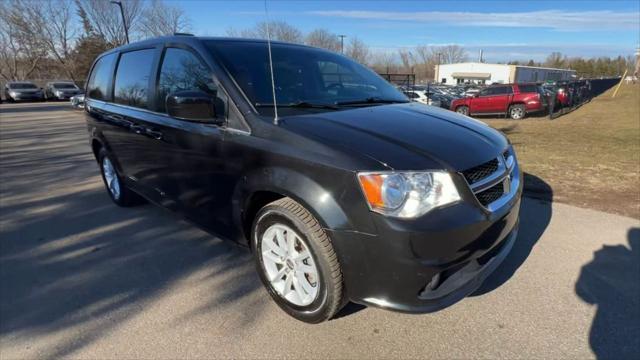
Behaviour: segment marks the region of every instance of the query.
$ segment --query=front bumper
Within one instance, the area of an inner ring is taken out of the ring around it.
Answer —
[[[18,94],[14,96],[11,96],[12,99],[16,101],[31,100],[43,100],[44,98],[43,94]]]
[[[387,218],[378,214],[373,214],[378,234],[329,230],[341,262],[346,291],[351,301],[397,311],[412,313],[423,313],[436,311],[455,303],[479,288],[484,280],[495,270],[508,254],[516,240],[522,189],[522,180],[515,184],[513,194],[497,208],[490,211],[478,204],[472,194],[461,194],[464,201],[451,206],[434,210],[422,218],[410,221]],[[521,172],[516,177],[521,179]]]
[[[56,93],[55,97],[56,99],[61,100],[68,100],[72,98],[74,96],[78,94],[76,93],[65,93],[58,95]]]

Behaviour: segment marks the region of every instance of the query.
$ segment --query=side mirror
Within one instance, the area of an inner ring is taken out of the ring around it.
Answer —
[[[224,122],[225,114],[225,105],[223,101],[217,97],[211,95],[199,90],[187,90],[169,94],[166,99],[166,109],[169,116],[190,121],[220,124]]]

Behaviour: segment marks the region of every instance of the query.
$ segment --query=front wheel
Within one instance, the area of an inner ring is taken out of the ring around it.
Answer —
[[[516,104],[509,107],[509,115],[511,119],[516,120],[520,120],[524,118],[525,116],[525,109],[524,105],[520,104]]]
[[[344,303],[341,268],[329,237],[312,214],[298,203],[289,198],[283,198],[267,205],[258,212],[252,228],[252,246],[258,272],[264,285],[275,302],[287,313],[297,319],[309,323],[319,323],[330,319],[341,309]]]
[[[466,106],[460,106],[456,108],[456,112],[463,115],[468,116],[469,114],[469,108]]]

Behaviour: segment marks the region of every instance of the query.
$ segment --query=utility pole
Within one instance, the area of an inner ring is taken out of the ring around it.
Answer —
[[[433,79],[437,82],[440,82],[439,74],[441,59],[441,52],[437,52],[436,54],[437,58],[437,65],[435,75],[435,79]]]
[[[119,6],[121,15],[126,38],[127,44],[129,44],[129,40],[128,29],[126,22],[124,13],[123,8],[122,2],[121,1],[111,0],[110,3],[115,4]]]
[[[341,53],[344,54],[344,37],[345,39],[346,35],[339,35],[337,36],[341,38]]]

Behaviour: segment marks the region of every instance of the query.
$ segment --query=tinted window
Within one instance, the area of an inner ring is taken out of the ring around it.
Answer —
[[[520,93],[535,93],[538,91],[538,87],[535,85],[520,85],[518,86]]]
[[[53,86],[54,88],[61,89],[74,89],[77,87],[73,84],[67,83],[54,83]]]
[[[120,104],[143,108],[147,108],[148,104],[148,83],[153,61],[154,49],[146,49],[121,54],[116,74],[114,86],[114,101]]]
[[[511,93],[510,88],[505,86],[493,86],[495,87],[490,87],[483,90],[481,93],[482,97],[483,96],[502,95]]]
[[[407,98],[390,84],[369,69],[347,58],[331,52],[306,47],[282,44],[272,44],[272,53],[277,104],[293,104],[299,102],[321,103],[326,104],[347,101],[363,100],[373,97],[386,100],[407,102]],[[265,42],[232,42],[212,41],[207,44],[214,54],[229,71],[231,75],[252,103],[257,104],[268,105],[273,102],[268,50]],[[256,108],[262,114],[272,114],[273,109],[270,105]],[[284,109],[280,112],[311,111],[303,108]]]
[[[158,111],[165,112],[166,100],[167,95],[175,92],[187,90],[199,90],[208,93],[215,97],[217,88],[213,81],[213,76],[206,65],[201,62],[194,54],[186,50],[174,48],[168,48],[165,53],[162,64],[159,79],[158,90]]]
[[[91,75],[87,89],[89,98],[101,100],[109,100],[108,91],[109,84],[111,80],[111,73],[114,60],[115,62],[116,54],[109,54],[99,59],[95,65]]]
[[[37,89],[37,86],[33,85],[35,84],[27,83],[14,83],[12,84],[8,84],[8,87],[11,89]]]

